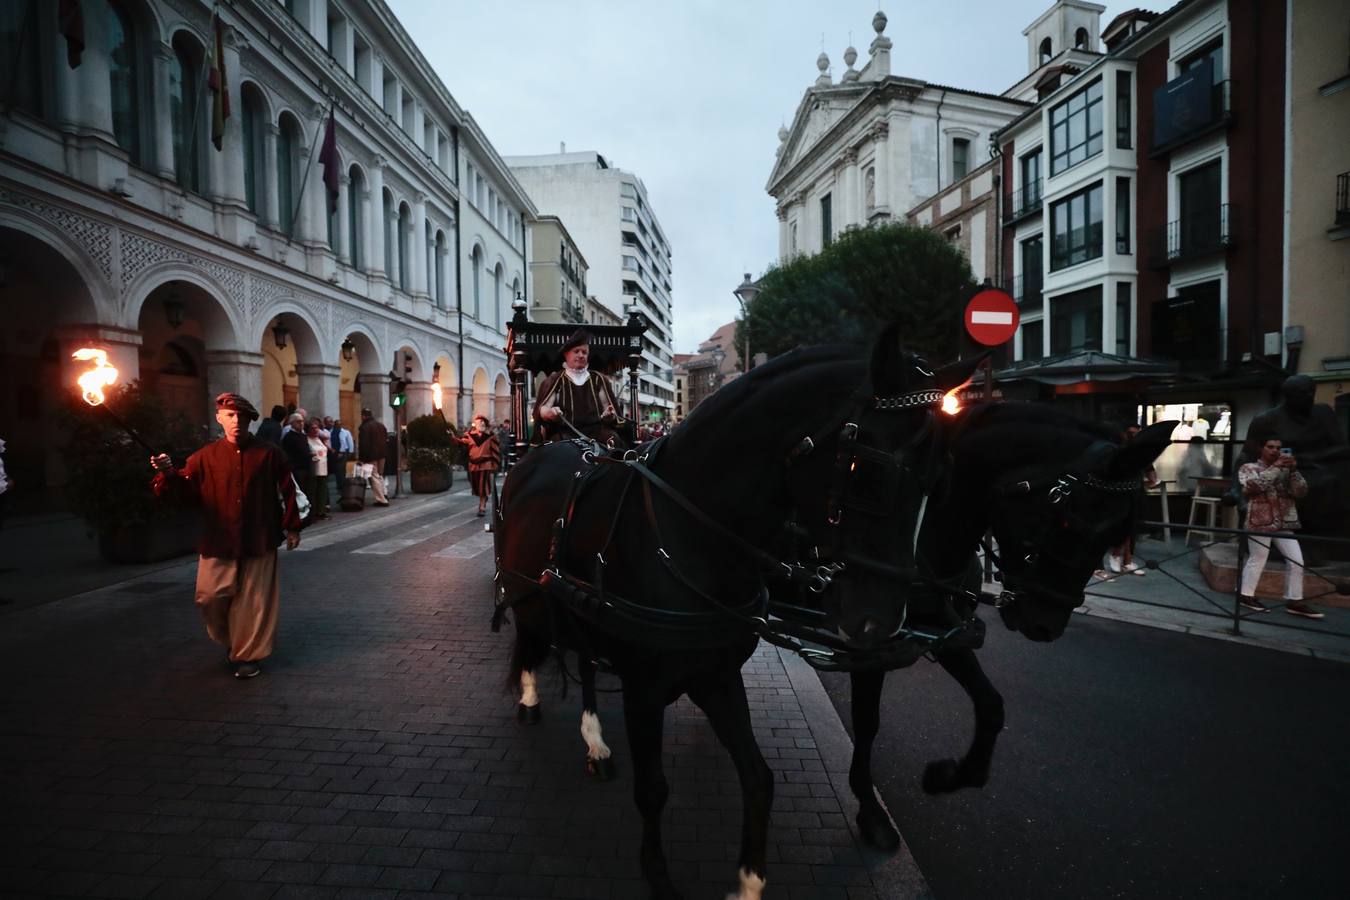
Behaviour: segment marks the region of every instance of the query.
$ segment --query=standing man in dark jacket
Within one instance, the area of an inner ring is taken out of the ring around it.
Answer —
[[[260,673],[258,662],[272,653],[278,619],[279,595],[276,547],[284,540],[289,550],[300,545],[300,524],[293,479],[280,449],[249,434],[246,423],[259,417],[255,408],[237,393],[222,393],[216,397],[217,417],[225,436],[192,454],[181,471],[175,469],[168,454],[159,454],[150,460],[158,471],[152,484],[156,494],[179,493],[197,501],[202,506],[204,530],[199,547],[200,554],[195,599],[211,639],[227,647],[236,678],[251,678]]]
[[[255,434],[258,439],[280,446],[281,440],[281,424],[286,415],[285,407],[275,404],[272,408],[270,418],[260,423]]]
[[[359,444],[358,453],[360,462],[370,464],[374,467],[370,479],[375,506],[389,506],[383,472],[388,451],[388,432],[384,425],[374,418],[370,408],[364,408],[361,413],[362,421],[359,432]]]

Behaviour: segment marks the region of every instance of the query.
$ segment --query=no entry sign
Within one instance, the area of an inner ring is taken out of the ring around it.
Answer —
[[[975,341],[984,346],[998,346],[1007,342],[1015,335],[1020,316],[1016,303],[1007,292],[991,289],[978,292],[967,305],[964,318],[966,330]]]

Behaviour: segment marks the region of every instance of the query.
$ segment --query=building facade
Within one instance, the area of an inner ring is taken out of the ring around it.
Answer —
[[[525,224],[535,215],[531,203],[472,119],[460,108],[386,6],[378,0],[242,0],[220,8],[198,0],[82,0],[84,52],[70,55],[53,4],[31,0],[7,5],[0,26],[11,96],[0,118],[0,245],[5,247],[3,297],[6,325],[0,338],[0,419],[10,424],[8,464],[37,483],[60,483],[57,385],[72,386],[78,370],[70,351],[90,342],[106,350],[125,381],[136,379],[194,420],[209,426],[216,392],[237,390],[263,408],[292,401],[312,412],[353,420],[364,405],[391,424],[390,377],[407,379],[408,415],[431,411],[433,376],[456,402],[459,419],[509,403],[499,313],[485,301],[496,280],[503,301],[510,284],[526,285]],[[215,147],[208,65],[217,42],[216,9],[230,115]],[[460,190],[467,170],[479,172],[498,200]],[[331,116],[336,154],[317,162]]]
[[[966,256],[975,282],[1000,282],[999,264],[997,188],[998,167],[992,158],[941,192],[926,199],[905,213],[905,220],[912,224],[930,228],[942,234]]]
[[[643,343],[639,399],[643,418],[670,418],[674,408],[672,268],[670,244],[649,201],[644,183],[634,174],[611,166],[600,153],[584,152],[508,157],[506,161],[539,208],[563,219],[589,264],[591,293],[615,316],[623,317],[627,306],[635,304],[649,324]]]
[[[777,158],[766,189],[777,203],[780,259],[818,252],[846,228],[860,227],[879,220],[900,219],[921,200],[966,177],[985,160],[992,134],[1028,107],[1026,101],[891,75],[891,41],[884,34],[888,18],[879,11],[871,23],[876,35],[869,48],[869,60],[860,71],[854,68],[858,53],[851,46],[844,53],[847,69],[836,83],[829,73],[829,58],[823,52],[817,60],[818,78],[805,92],[790,127],[780,128]]]
[[[534,292],[530,300],[530,315],[535,322],[569,322],[580,324],[588,322],[587,295],[588,266],[584,257],[561,220],[557,216],[541,215],[529,226],[533,254],[530,264]]]

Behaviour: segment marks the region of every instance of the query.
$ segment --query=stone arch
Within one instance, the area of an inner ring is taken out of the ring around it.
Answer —
[[[379,338],[369,326],[360,321],[352,321],[339,330],[345,340],[350,338],[356,346],[356,359],[361,373],[376,374],[387,372],[383,367],[388,354],[382,346]],[[339,357],[341,353],[341,341],[339,341]]]
[[[264,358],[261,388],[262,403],[268,406],[295,403],[310,413],[331,414],[330,406],[336,402],[336,397],[325,399],[321,388],[322,366],[334,364],[341,354],[334,349],[333,358],[325,357],[321,328],[310,311],[294,298],[282,298],[271,303],[254,322],[247,347]],[[287,330],[285,347],[277,347],[274,328],[279,325]]]
[[[194,286],[216,301],[184,313],[201,315],[204,325],[204,338],[207,349],[214,350],[247,349],[249,345],[243,338],[246,332],[239,310],[230,300],[230,294],[223,284],[207,272],[185,264],[181,261],[170,261],[147,267],[126,289],[122,322],[123,328],[136,329],[143,314],[143,308],[152,294],[169,282],[180,282]]]
[[[434,353],[431,381],[442,386],[442,410],[451,421],[458,420],[458,397],[459,393],[458,372],[454,356],[448,348],[442,348]]]
[[[105,273],[111,265],[111,228],[90,223],[92,227],[82,235],[83,240],[75,240],[63,230],[25,208],[3,202],[0,206],[0,232],[10,229],[36,241],[44,247],[60,256],[79,276],[93,306],[88,319],[107,324],[119,324],[117,293]],[[16,259],[25,258],[18,247],[5,240],[6,253]],[[100,260],[91,255],[91,248],[106,256]]]
[[[471,382],[472,390],[472,401],[471,416],[481,415],[492,417],[491,398],[489,376],[484,366],[478,365],[475,369]]]
[[[509,306],[509,301],[502,298],[505,290],[505,267],[500,258],[493,270],[492,287],[492,301],[493,315],[492,324],[495,329],[501,329],[504,321],[503,310]]]
[[[411,357],[411,369],[406,375],[408,380],[421,382],[429,380],[430,374],[430,367],[425,364],[426,353],[415,338],[409,334],[392,343],[396,357],[399,352],[409,353]]]
[[[373,390],[368,390],[362,381],[370,376],[383,376],[386,371],[383,364],[387,357],[380,345],[379,337],[366,324],[354,321],[337,331],[343,337],[338,342],[339,352],[338,416],[354,433],[359,426],[361,409],[368,406],[382,411],[386,399],[383,395],[385,387],[382,377]],[[341,344],[348,339],[354,346],[353,359],[349,361],[342,357]]]
[[[499,372],[494,380],[493,389],[494,423],[508,419],[510,415],[510,405],[511,399],[509,382],[505,373]]]

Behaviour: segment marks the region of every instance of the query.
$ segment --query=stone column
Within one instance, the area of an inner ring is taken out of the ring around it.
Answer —
[[[875,149],[875,166],[876,170],[875,183],[875,213],[889,214],[891,209],[891,197],[889,155],[889,126],[885,121],[874,126],[872,133]]]
[[[377,156],[368,173],[369,179],[369,203],[366,209],[368,260],[367,270],[372,277],[386,277],[387,267],[385,256],[385,230],[387,223],[384,218],[383,203],[383,174],[387,161],[382,157]]]
[[[790,230],[787,221],[788,215],[787,208],[782,205],[778,205],[776,212],[779,223],[778,231],[779,233],[779,259],[782,260],[786,259],[790,251]]]
[[[299,225],[297,232],[303,243],[313,246],[327,246],[327,195],[322,179],[322,168],[315,158],[323,138],[325,108],[315,107],[316,125],[309,143],[304,149],[299,165],[299,174],[304,183],[300,189],[304,192],[300,205],[301,209]]]
[[[345,173],[340,176],[339,187],[337,218],[337,241],[338,245],[334,250],[340,263],[350,265],[352,261],[352,238],[348,210],[350,192],[352,188],[349,176]]]
[[[410,257],[413,271],[409,283],[413,296],[427,300],[429,296],[428,272],[427,267],[426,206],[427,196],[419,191],[415,196],[409,227],[411,231]]]
[[[265,358],[262,353],[233,350],[208,350],[206,354],[207,410],[208,421],[213,420],[215,414],[214,397],[223,392],[236,392],[259,407],[262,401],[262,375]],[[268,411],[259,409],[265,416]]]
[[[850,147],[844,153],[844,179],[846,199],[845,217],[841,224],[844,228],[855,225],[861,225],[865,223],[861,193],[861,187],[856,149]]]
[[[341,374],[340,366],[321,363],[299,363],[296,367],[299,383],[299,405],[309,412],[311,416],[319,416],[340,414],[339,401]]]
[[[433,400],[430,381],[413,381],[408,383],[406,392],[407,400],[406,416],[409,421],[414,418],[434,412]]]
[[[231,115],[225,122],[225,132],[222,151],[216,154],[212,145],[211,152],[223,165],[223,180],[220,184],[219,192],[225,203],[238,207],[240,211],[247,210],[244,171],[244,154],[248,148],[243,148],[243,109],[240,91],[240,40],[234,28],[226,27],[224,38],[224,60],[228,77],[227,83]],[[203,112],[209,114],[209,107]],[[207,100],[211,96],[208,89]],[[213,175],[216,167],[213,163]]]
[[[155,151],[153,155],[155,169],[160,176],[170,181],[176,181],[173,148],[173,133],[171,109],[169,96],[170,68],[176,64],[176,57],[170,45],[160,42],[154,47],[154,78],[155,88],[153,100],[154,110],[143,111],[142,115],[149,113],[154,124]]]
[[[273,122],[267,124],[264,136],[264,149],[263,172],[258,174],[264,179],[264,209],[261,213],[261,217],[267,226],[277,231],[280,227],[279,177],[277,156],[280,131],[279,125]]]
[[[361,399],[362,407],[371,409],[374,418],[382,422],[388,428],[392,429],[394,422],[393,411],[389,404],[389,396],[390,380],[387,374],[362,372],[360,376],[361,386]]]
[[[111,143],[116,141],[113,134],[110,65],[106,31],[101,28],[86,28],[87,39],[80,66],[75,71],[79,94],[76,100],[78,121],[81,132],[94,135]],[[57,56],[58,68],[69,70],[66,60],[65,43],[61,38],[61,53]],[[94,10],[86,10],[86,22]],[[98,15],[109,15],[112,13],[99,10]],[[46,4],[38,4],[39,9],[47,9]]]

